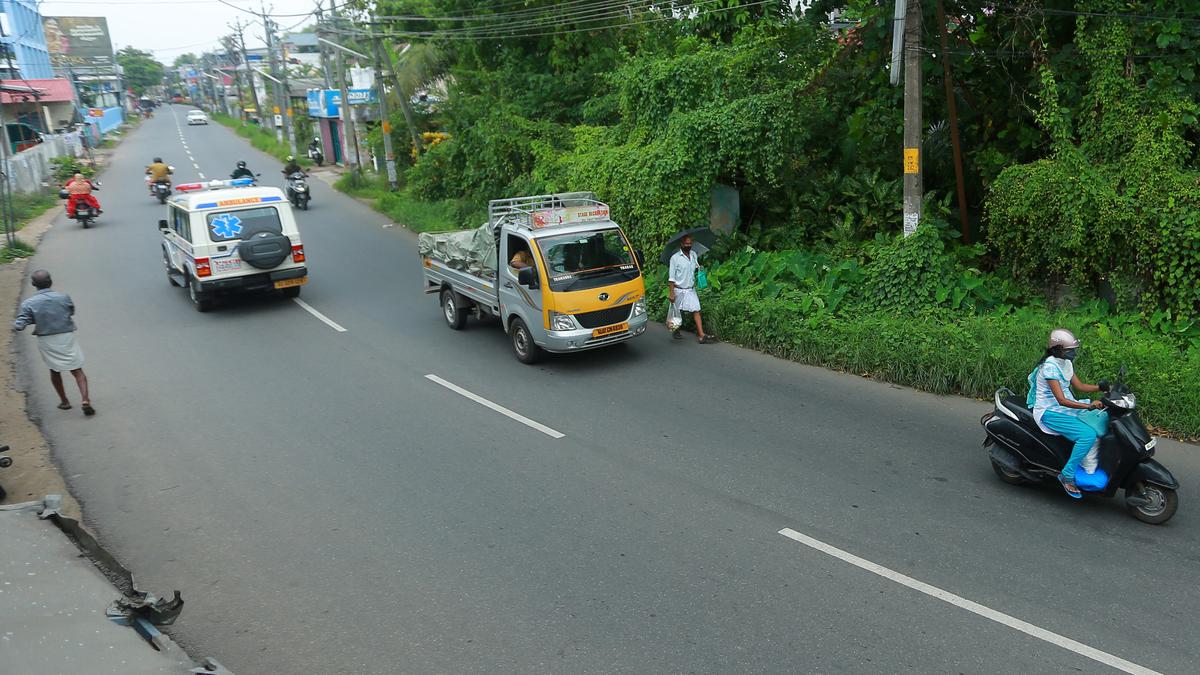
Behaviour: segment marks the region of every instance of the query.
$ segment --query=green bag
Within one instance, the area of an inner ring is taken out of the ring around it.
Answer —
[[[696,285],[697,289],[701,290],[705,289],[709,286],[707,274],[706,269],[700,268],[697,273],[697,280]]]

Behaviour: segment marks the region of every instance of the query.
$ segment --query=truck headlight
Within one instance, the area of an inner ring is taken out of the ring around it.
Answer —
[[[574,330],[575,326],[573,318],[569,315],[557,313],[551,310],[550,317],[551,330],[560,331],[567,331]]]
[[[633,309],[632,316],[637,317],[646,314],[646,307],[644,299],[636,301],[633,305]]]

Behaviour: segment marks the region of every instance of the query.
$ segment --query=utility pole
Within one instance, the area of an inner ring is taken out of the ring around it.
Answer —
[[[286,43],[281,35],[278,40],[280,59],[282,66],[280,76],[282,83],[284,110],[284,123],[290,146],[290,154],[295,156],[297,152],[295,129],[288,76],[288,66],[286,50]]]
[[[319,53],[322,73],[324,81],[324,89],[332,89],[332,82],[329,67],[327,49],[324,43],[318,42]],[[322,0],[317,0],[316,5],[316,12],[318,29],[316,34],[320,35],[322,25],[324,21]]]
[[[393,191],[397,189],[398,185],[395,156],[391,134],[391,128],[387,98],[387,91],[384,85],[384,49],[380,38],[376,38],[374,42],[375,54],[376,86],[378,91],[380,111],[382,122],[382,132],[385,155],[386,172],[389,184]],[[395,82],[394,88],[399,94],[399,85]]]
[[[273,115],[282,116],[282,109],[280,105],[279,84],[279,75],[277,57],[275,49],[272,23],[264,7],[262,7],[261,17],[264,28],[264,40],[268,53],[271,75],[274,82],[272,86],[273,96]],[[276,124],[273,116],[272,123],[275,129],[277,142],[282,145],[283,141],[283,130],[282,125]]]
[[[941,55],[947,99],[956,183],[958,207],[961,225],[962,242],[966,244],[971,243],[965,188],[965,183],[953,77],[951,69],[946,30],[946,21],[943,0],[936,0],[937,16],[941,49]]]
[[[922,113],[922,60],[920,50],[922,14],[921,0],[907,0],[906,16],[904,30],[904,102],[903,161],[904,167],[903,190],[903,234],[909,236],[916,232],[922,216],[923,186],[921,147],[923,126]]]
[[[414,150],[418,156],[424,152],[423,144],[420,133],[416,125],[415,117],[410,100],[411,92],[406,91],[402,84],[399,69],[399,58],[394,62],[389,57],[389,65],[395,81],[395,90],[399,100],[399,104],[413,143]],[[410,48],[411,44],[405,46],[401,53],[401,57]]]
[[[222,39],[228,54],[230,62],[233,67],[235,90],[237,94],[238,106],[237,119],[244,124],[245,112],[245,102],[242,89],[242,80],[239,67],[238,68],[239,53],[236,47],[235,39],[232,35]]]
[[[357,150],[357,142],[353,118],[350,112],[348,89],[346,85],[345,68],[345,58],[341,50],[335,50],[336,74],[337,82],[340,94],[340,100],[339,111],[344,132],[344,138],[343,149],[347,166],[352,172],[357,172],[359,168],[359,160]]]
[[[263,112],[259,102],[257,91],[254,80],[253,70],[248,59],[248,53],[245,45],[244,32],[245,25],[239,19],[234,27],[237,36],[238,44],[242,57],[242,61],[246,71],[252,102],[255,110],[255,114],[259,116],[260,126],[263,118]]]

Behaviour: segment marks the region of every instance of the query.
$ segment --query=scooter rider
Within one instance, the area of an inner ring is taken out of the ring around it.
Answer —
[[[65,188],[69,196],[67,207],[67,212],[71,218],[75,216],[78,202],[82,201],[91,208],[95,210],[97,214],[102,213],[98,200],[91,193],[97,187],[80,173],[76,173],[71,180],[66,183]]]
[[[313,156],[314,152],[318,154],[322,154],[322,146],[320,137],[315,137],[308,146],[309,157]]]
[[[286,163],[282,171],[284,175],[289,177],[294,173],[304,173],[303,169],[297,162],[294,156],[289,155],[286,159]]]
[[[1098,439],[1097,431],[1079,417],[1084,411],[1102,409],[1105,405],[1099,401],[1093,402],[1088,399],[1076,400],[1072,393],[1072,387],[1077,391],[1090,393],[1101,391],[1106,383],[1088,384],[1081,381],[1074,372],[1074,361],[1081,343],[1069,330],[1059,328],[1051,331],[1044,356],[1029,377],[1034,416],[1040,428],[1047,433],[1062,436],[1074,442],[1070,457],[1058,476],[1059,480],[1067,494],[1078,500],[1083,496],[1075,483],[1076,470]]]
[[[247,163],[244,161],[238,161],[235,170],[231,175],[231,179],[248,178],[254,179],[256,177],[254,173],[247,168]]]
[[[155,157],[153,161],[146,169],[146,174],[149,176],[150,190],[153,195],[153,185],[159,183],[170,183],[170,177],[173,169],[164,163],[161,157]]]

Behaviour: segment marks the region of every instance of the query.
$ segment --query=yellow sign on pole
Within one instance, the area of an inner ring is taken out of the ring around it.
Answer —
[[[915,148],[904,148],[904,174],[915,174],[919,173],[919,149]]]
[[[382,123],[382,129],[385,134],[389,134],[391,131],[391,126],[389,120],[384,120]]]
[[[279,106],[274,106],[274,114],[280,114],[281,111]]]
[[[293,110],[290,106],[287,110],[287,113],[286,113],[288,117],[292,117],[293,115]]]

